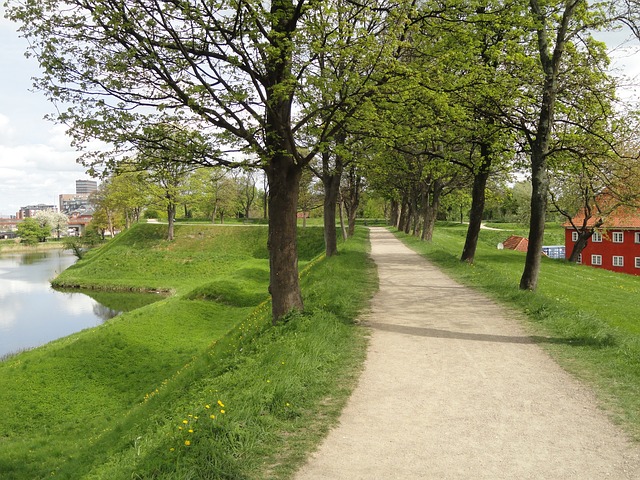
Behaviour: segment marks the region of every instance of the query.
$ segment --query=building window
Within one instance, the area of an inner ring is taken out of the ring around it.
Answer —
[[[602,256],[593,254],[592,256],[591,254],[591,264],[594,265],[602,265]]]
[[[599,232],[594,232],[592,235],[592,241],[595,242],[602,242],[602,234]]]
[[[580,264],[582,264],[582,254],[579,254],[577,259],[577,263]]]
[[[624,265],[624,257],[622,256],[613,256],[613,266],[616,267],[623,267]]]
[[[640,268],[640,257],[635,257],[635,268]]]
[[[639,243],[640,245],[640,232],[635,232],[635,243]]]
[[[613,232],[612,241],[615,243],[623,243],[624,241],[624,232]]]
[[[578,238],[578,232],[574,231],[572,231],[572,242],[577,242]]]

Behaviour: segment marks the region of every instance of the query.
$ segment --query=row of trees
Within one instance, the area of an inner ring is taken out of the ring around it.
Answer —
[[[45,242],[49,237],[54,236],[58,239],[67,234],[68,217],[62,213],[51,211],[36,211],[33,217],[28,217],[18,224],[17,233],[23,244],[32,245],[41,242]]]
[[[262,169],[268,183],[269,238],[272,304],[274,321],[293,309],[303,309],[297,273],[296,214],[304,169],[312,168],[323,185],[327,254],[335,254],[335,218],[341,182],[349,184],[343,197],[347,216],[355,215],[363,181],[397,204],[398,224],[428,240],[442,199],[465,187],[471,189],[471,218],[462,260],[473,262],[488,180],[518,168],[528,173],[531,183],[529,251],[519,287],[536,289],[552,172],[573,172],[586,157],[604,178],[611,179],[610,160],[623,164],[627,122],[619,120],[615,106],[615,82],[605,74],[607,62],[604,45],[592,39],[591,32],[623,22],[634,27],[638,10],[633,2],[589,2],[585,0],[441,2],[406,0],[245,0],[207,1],[9,0],[8,16],[19,23],[44,71],[37,85],[62,106],[57,120],[67,124],[79,147],[99,138],[110,147],[102,151],[87,151],[80,159],[93,173],[108,174],[135,171],[160,172],[163,179],[198,166]]]
[[[157,211],[162,210],[162,217],[167,219],[169,224],[168,240],[173,240],[173,225],[179,209],[183,209],[183,216],[187,218],[196,217],[200,218],[207,217],[213,222],[224,223],[225,218],[234,217],[246,218],[260,216],[265,213],[262,204],[267,199],[258,184],[259,179],[254,171],[241,172],[220,168],[202,168],[168,163],[168,167],[177,166],[181,168],[156,168],[145,170],[120,172],[105,179],[98,190],[92,197],[95,210],[92,224],[101,231],[109,231],[113,235],[115,230],[127,228],[134,222],[139,221],[142,214],[149,218],[160,216]]]

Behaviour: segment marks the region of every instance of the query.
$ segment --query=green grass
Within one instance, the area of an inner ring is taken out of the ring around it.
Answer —
[[[316,255],[322,251],[322,229],[310,229],[302,233],[301,250],[306,267],[301,276],[306,312],[290,316],[287,322],[272,328],[270,324],[270,304],[264,300],[267,280],[263,244],[266,234],[263,228],[218,228],[179,225],[175,243],[167,244],[158,225],[144,225],[98,249],[63,276],[64,282],[101,286],[123,289],[163,288],[178,292],[174,295],[121,316],[101,325],[0,362],[0,477],[4,479],[64,478],[68,479],[193,478],[238,479],[289,478],[335,420],[353,385],[364,357],[366,337],[352,321],[365,306],[375,286],[375,274],[367,255],[365,231],[341,246],[341,254],[328,260]],[[127,285],[126,266],[114,266],[119,276],[103,267],[123,261],[132,269],[131,285]],[[149,259],[158,263],[154,268],[143,270]],[[195,272],[190,281],[177,274]],[[161,272],[161,264],[174,275]],[[225,286],[224,277],[234,288]],[[224,251],[234,259],[223,258]]]
[[[640,277],[610,272],[604,270],[543,258],[537,292],[519,291],[518,286],[524,265],[525,253],[496,249],[496,239],[504,236],[503,232],[482,230],[475,265],[468,265],[458,261],[464,241],[465,228],[449,224],[438,226],[431,245],[401,234],[396,234],[412,248],[429,258],[461,282],[478,288],[514,310],[514,315],[528,319],[535,339],[551,352],[566,369],[595,387],[601,402],[608,409],[615,421],[621,423],[636,440],[640,440],[640,301]],[[559,226],[551,226],[549,234],[558,237]]]
[[[109,242],[108,247],[89,251],[83,259],[68,269],[52,283],[57,287],[102,288],[139,291],[170,290],[182,293],[219,275],[227,275],[229,271],[240,269],[268,269],[267,230],[265,226],[176,225],[176,241],[170,242],[165,239],[167,226],[154,224],[140,224]],[[314,227],[299,230],[299,256],[301,267],[323,250],[322,228]]]

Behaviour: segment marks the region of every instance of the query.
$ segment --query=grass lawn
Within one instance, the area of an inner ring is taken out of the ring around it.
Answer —
[[[367,342],[363,331],[352,323],[375,289],[376,275],[367,256],[366,230],[341,246],[341,254],[328,260],[318,255],[323,251],[322,228],[301,230],[301,280],[307,312],[291,316],[286,323],[272,328],[267,290],[266,227],[176,226],[177,241],[166,243],[162,225],[140,225],[90,254],[59,278],[60,284],[122,289],[161,289],[176,292],[172,296],[120,316],[96,328],[89,329],[0,362],[0,477],[4,480],[55,478],[78,479],[289,478],[336,418],[357,378]]]
[[[640,440],[640,300],[640,277],[610,272],[585,266],[570,264],[559,260],[543,259],[537,292],[528,292],[517,289],[524,265],[525,253],[496,249],[497,244],[513,233],[505,231],[481,230],[475,265],[468,265],[459,261],[466,231],[464,226],[452,224],[440,224],[436,229],[433,242],[429,244],[403,234],[396,234],[411,247],[445,269],[445,271],[461,282],[478,288],[502,303],[514,309],[515,314],[527,319],[533,333],[539,340],[565,368],[595,387],[601,401],[618,423],[622,424],[636,440]],[[548,230],[545,244],[560,244],[561,227],[553,224]],[[503,224],[495,224],[495,228],[508,228]],[[516,225],[508,230],[521,231]]]

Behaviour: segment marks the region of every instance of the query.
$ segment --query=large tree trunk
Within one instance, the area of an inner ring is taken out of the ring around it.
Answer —
[[[299,187],[302,171],[295,163],[290,155],[285,153],[276,153],[266,169],[270,191],[268,207],[270,213],[268,237],[268,245],[270,257],[270,283],[269,290],[272,297],[272,317],[274,323],[292,310],[303,310],[303,302],[299,284],[298,269],[297,240],[297,207],[299,191]]]
[[[528,244],[528,248],[525,262],[525,266],[520,283],[520,288],[524,290],[535,290],[537,285],[542,255],[542,250],[548,199],[548,192],[549,182],[546,164],[546,160],[541,152],[536,152],[532,157],[532,183],[531,214]]]
[[[174,240],[174,224],[176,209],[176,205],[170,201],[167,205],[168,227],[168,232],[167,239],[170,241]]]
[[[340,192],[340,186],[343,168],[343,162],[339,155],[336,155],[335,164],[332,169],[330,162],[330,158],[329,153],[323,153],[322,158],[323,165],[322,180],[324,188],[324,215],[323,213],[324,227],[325,253],[328,258],[338,253],[337,251],[336,209]]]
[[[472,201],[469,219],[469,224],[461,257],[461,261],[471,263],[475,262],[474,261],[484,211],[486,195],[486,186],[490,172],[491,160],[488,144],[482,144],[481,147],[482,162],[479,171],[475,173],[472,191]]]
[[[570,24],[575,11],[581,2],[567,2],[558,29],[554,44],[550,41],[546,27],[547,18],[538,0],[530,0],[530,7],[532,15],[539,23],[537,33],[538,47],[541,63],[544,73],[544,81],[542,91],[542,100],[535,137],[530,141],[531,149],[531,179],[532,183],[531,214],[529,234],[529,242],[524,270],[520,282],[520,289],[527,290],[535,290],[537,286],[542,254],[542,249],[548,199],[549,181],[547,169],[547,158],[554,122],[554,116],[558,87],[558,77]]]

